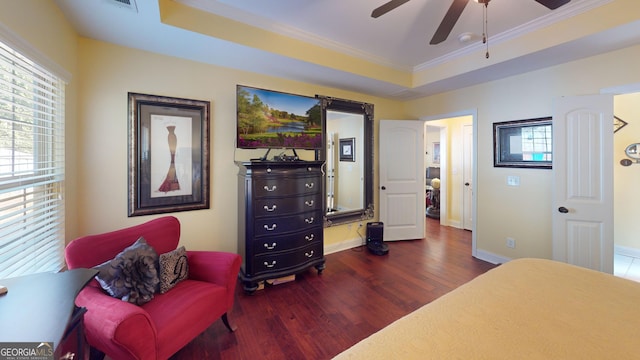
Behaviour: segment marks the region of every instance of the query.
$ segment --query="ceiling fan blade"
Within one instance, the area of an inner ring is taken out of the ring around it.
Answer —
[[[377,8],[372,11],[371,16],[371,17],[376,18],[377,18],[382,15],[383,15],[392,10],[409,1],[410,0],[392,0],[388,2]]]
[[[446,40],[456,23],[463,11],[469,0],[454,0],[452,4],[448,10],[430,42],[431,46],[432,45],[438,44]]]
[[[556,9],[570,2],[570,0],[534,0],[546,7],[552,10]]]

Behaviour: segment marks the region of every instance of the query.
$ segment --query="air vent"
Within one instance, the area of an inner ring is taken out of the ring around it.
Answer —
[[[104,2],[116,6],[120,8],[127,9],[137,13],[138,11],[137,6],[135,0],[104,0]]]

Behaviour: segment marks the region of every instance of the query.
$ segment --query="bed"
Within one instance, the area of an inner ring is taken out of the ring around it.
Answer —
[[[640,358],[640,283],[568,264],[542,259],[517,259],[499,266],[430,303],[403,317],[339,354],[335,359],[593,359],[621,359]]]

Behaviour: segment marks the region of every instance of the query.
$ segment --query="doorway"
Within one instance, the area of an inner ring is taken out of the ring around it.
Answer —
[[[473,140],[474,115],[461,115],[459,116],[444,116],[430,120],[425,120],[425,163],[426,191],[429,191],[429,176],[427,176],[427,170],[435,168],[439,169],[440,191],[440,225],[449,226],[473,231],[473,193],[472,195],[474,153]]]
[[[640,164],[633,163],[629,166],[622,166],[619,161],[626,158],[624,151],[627,146],[640,141],[637,135],[640,127],[640,93],[640,85],[634,92],[620,93],[614,97],[614,115],[627,124],[614,131],[614,167],[613,171],[614,185],[614,275],[640,282],[640,242],[637,238],[637,234],[640,228],[635,215],[635,206],[640,200],[640,192],[635,190],[640,180]]]
[[[415,120],[380,120],[380,133],[385,132],[385,137],[380,139],[379,150],[380,155],[379,172],[380,221],[390,224],[405,232],[389,235],[389,240],[404,240],[422,238],[426,224],[425,205],[426,164],[425,157],[433,155],[433,147],[439,136],[440,187],[440,224],[463,229],[463,173],[469,177],[468,171],[463,171],[463,160],[471,158],[470,185],[474,182],[477,176],[476,126],[477,110],[471,110],[453,114],[448,114]],[[426,126],[436,127],[441,134],[433,136],[434,141],[426,142]],[[476,244],[475,223],[471,224],[472,256],[477,257]],[[472,220],[476,209],[476,197],[474,193],[471,197],[470,211]],[[465,137],[465,126],[471,126],[471,136]],[[473,144],[463,145],[464,138],[473,140]],[[419,229],[423,231],[409,234],[408,229]],[[463,149],[467,149],[471,154],[463,157]],[[401,183],[403,187],[398,187],[395,182]],[[389,232],[385,230],[385,241]],[[395,206],[388,209],[391,204]]]

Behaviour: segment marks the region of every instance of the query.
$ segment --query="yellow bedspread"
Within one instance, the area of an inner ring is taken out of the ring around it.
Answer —
[[[538,259],[520,259],[511,261],[492,270],[391,324],[338,355],[335,359],[593,359],[640,359],[640,284],[606,274],[554,261]]]

